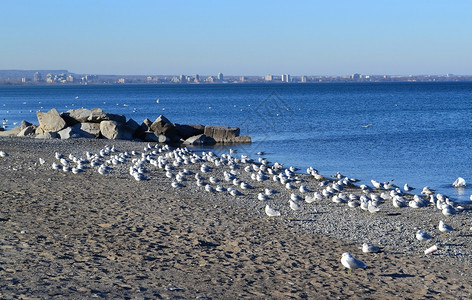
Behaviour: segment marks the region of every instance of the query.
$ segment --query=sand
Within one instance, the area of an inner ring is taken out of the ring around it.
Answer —
[[[258,184],[241,197],[206,192],[189,181],[183,189],[172,189],[163,171],[149,167],[148,181],[135,181],[127,172],[129,165],[115,166],[109,175],[101,175],[91,168],[80,174],[51,170],[55,152],[84,156],[86,150],[97,153],[107,143],[115,145],[121,151],[143,151],[144,143],[96,140],[39,140],[23,138],[0,138],[0,150],[6,151],[10,156],[0,159],[0,299],[126,298],[133,299],[294,299],[350,298],[355,299],[451,299],[468,298],[472,294],[470,256],[470,212],[466,211],[448,220],[457,229],[446,238],[433,231],[442,216],[432,208],[417,210],[406,208],[398,211],[385,205],[379,213],[373,215],[329,202],[305,205],[302,212],[296,213],[281,204],[288,192],[282,191],[269,202],[282,212],[282,217],[268,220],[263,210],[266,203],[257,200]],[[366,270],[355,269],[350,275],[339,261],[343,252],[348,252],[368,265]],[[379,254],[362,253],[359,248],[366,239],[384,247]],[[434,240],[423,244],[414,239],[415,227],[428,229]],[[424,255],[423,250],[436,243],[441,250],[431,255]],[[305,184],[312,190],[316,188],[317,182],[304,176]],[[39,156],[47,160],[43,166],[38,163]]]

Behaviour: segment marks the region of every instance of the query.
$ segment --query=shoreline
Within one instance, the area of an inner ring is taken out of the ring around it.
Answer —
[[[51,163],[55,161],[54,152],[84,156],[86,150],[96,153],[107,144],[116,146],[119,151],[143,151],[147,143],[112,140],[46,140],[0,138],[0,149],[10,154],[7,158],[0,159],[2,207],[1,223],[5,230],[1,236],[3,258],[0,267],[2,285],[7,287],[2,297],[25,296],[56,297],[108,297],[130,295],[196,298],[246,297],[303,298],[317,295],[368,298],[390,297],[431,298],[465,297],[472,292],[472,287],[466,279],[471,273],[471,251],[469,211],[446,218],[434,207],[395,209],[389,200],[379,206],[381,210],[374,214],[325,200],[309,204],[301,201],[302,211],[293,212],[288,205],[291,192],[271,180],[260,182],[252,181],[242,165],[236,170],[239,178],[254,186],[253,190],[240,190],[244,195],[235,198],[227,193],[211,193],[196,185],[191,175],[183,188],[175,189],[170,186],[171,181],[160,168],[148,165],[147,181],[136,181],[128,172],[132,160],[112,167],[110,174],[102,175],[90,168],[79,174],[52,170]],[[350,276],[340,262],[342,252],[349,252],[367,264],[367,270],[354,270]],[[319,190],[319,182],[308,175],[296,174],[300,181],[296,186],[304,185],[311,191]],[[359,248],[365,241],[382,247],[382,252],[377,254],[362,253]],[[269,201],[257,200],[257,194],[265,187],[279,190]],[[441,219],[457,229],[444,238],[436,227]],[[268,221],[263,209],[267,202],[283,215]],[[415,240],[416,229],[421,229],[433,235],[433,240],[425,243]],[[206,161],[213,169],[203,177],[223,178],[223,171],[230,167],[217,167]],[[440,249],[427,257],[422,251],[436,243]],[[184,166],[195,173],[199,171],[202,162]],[[347,187],[346,191],[361,194],[359,188]],[[39,164],[39,156],[47,161],[43,166]],[[220,185],[229,187],[233,184],[222,181]]]

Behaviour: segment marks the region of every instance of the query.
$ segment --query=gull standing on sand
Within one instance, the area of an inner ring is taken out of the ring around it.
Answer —
[[[291,209],[295,211],[297,211],[301,210],[301,206],[293,201],[291,200],[289,200],[290,206]]]
[[[364,243],[362,247],[362,251],[365,253],[376,253],[380,252],[380,247],[376,246],[366,243]]]
[[[432,238],[432,236],[426,233],[421,230],[418,230],[416,234],[416,238],[420,241],[426,241]]]
[[[444,237],[446,237],[446,234],[449,232],[454,231],[454,228],[451,226],[447,224],[446,224],[441,220],[439,223],[439,227],[438,225],[439,231],[440,231],[444,233]]]
[[[457,212],[455,208],[449,204],[444,204],[442,207],[442,214],[447,217],[451,216],[456,214]]]
[[[265,214],[266,212],[267,216],[272,217],[276,217],[281,216],[281,213],[278,211],[272,208],[267,204],[265,207]]]
[[[351,271],[353,269],[361,268],[365,268],[367,267],[365,263],[353,257],[350,253],[346,252],[342,254],[341,262],[343,266],[349,270],[349,275]]]

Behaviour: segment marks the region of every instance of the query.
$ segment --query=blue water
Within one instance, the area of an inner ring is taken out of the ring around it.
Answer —
[[[153,120],[162,114],[175,123],[241,126],[241,134],[253,137],[253,144],[234,146],[241,153],[247,153],[255,156],[256,151],[264,151],[268,160],[283,162],[304,169],[309,166],[316,168],[323,174],[330,175],[338,171],[348,176],[358,178],[369,184],[371,179],[382,181],[394,179],[399,186],[407,183],[420,189],[426,185],[461,201],[469,199],[472,189],[457,190],[450,185],[459,175],[472,185],[472,83],[328,83],[320,84],[174,85],[35,86],[0,86],[0,119],[7,119],[7,126],[13,127],[13,123],[26,120],[37,124],[36,110],[46,111],[54,107],[61,111],[82,107],[90,108],[101,107],[104,111],[123,114],[140,122],[146,118]]]

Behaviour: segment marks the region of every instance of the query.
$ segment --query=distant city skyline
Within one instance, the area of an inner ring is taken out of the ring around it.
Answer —
[[[225,76],[264,76],[268,74],[285,74],[338,76],[357,73],[364,74],[436,75],[449,73],[467,75],[472,73],[472,39],[470,34],[472,1],[460,0],[452,2],[419,0],[415,1],[400,0],[395,2],[363,1],[257,1],[220,2],[214,1],[182,2],[140,1],[93,1],[69,2],[54,0],[45,2],[4,0],[0,4],[0,25],[4,29],[1,36],[0,69],[69,69],[76,73],[136,75],[145,74],[216,74],[221,73]]]

